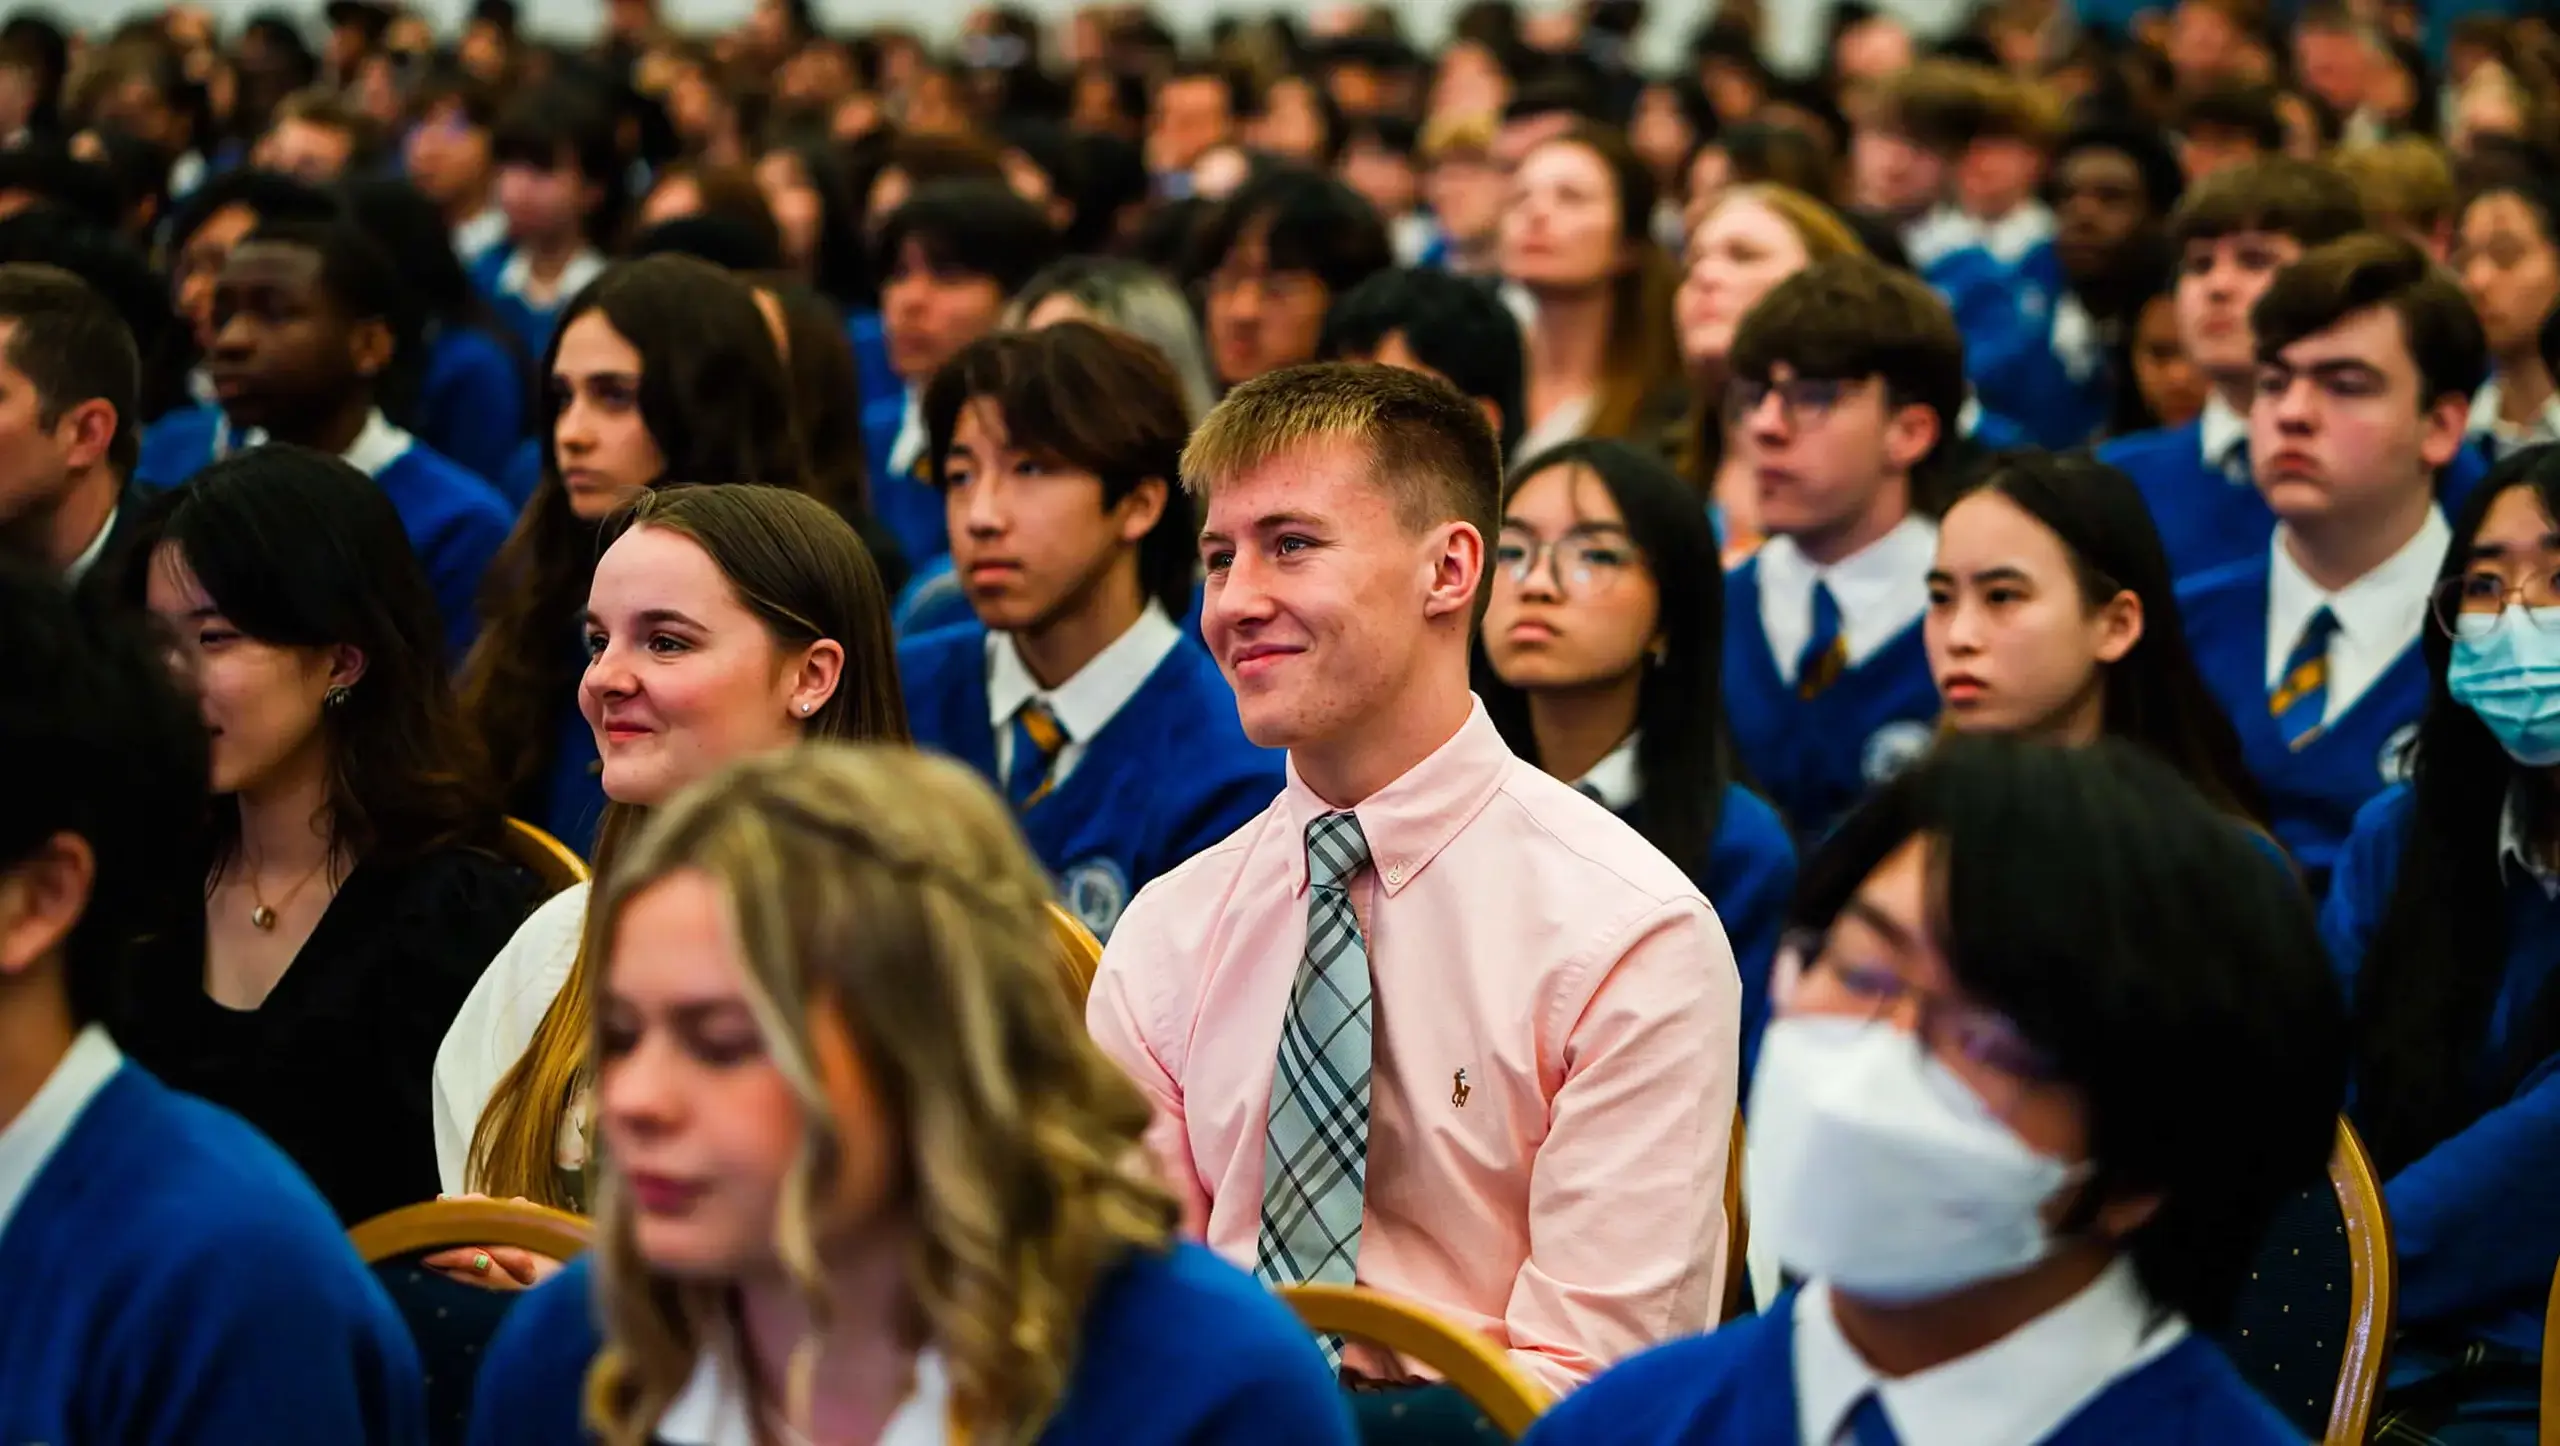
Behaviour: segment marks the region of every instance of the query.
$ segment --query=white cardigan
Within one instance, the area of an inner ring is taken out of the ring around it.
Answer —
[[[433,1068],[432,1116],[442,1192],[466,1193],[469,1151],[475,1130],[500,1081],[518,1062],[574,967],[590,886],[580,882],[543,903],[519,928],[475,984],[440,1045]]]

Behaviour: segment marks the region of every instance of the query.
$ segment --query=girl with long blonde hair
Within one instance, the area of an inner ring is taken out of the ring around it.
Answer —
[[[725,762],[814,738],[907,741],[886,596],[867,550],[834,510],[806,495],[770,486],[671,487],[639,494],[607,523],[582,625],[587,659],[578,704],[597,741],[608,808],[595,855],[604,873],[646,810]],[[586,888],[572,888],[538,909],[483,975],[447,1033],[434,1068],[433,1104],[440,1175],[445,1191],[523,1198],[560,1208],[582,1209],[586,1087],[592,1078],[586,984],[599,949]],[[523,1252],[463,1248],[430,1262],[493,1284],[530,1283],[541,1271]]]
[[[902,749],[818,745],[742,761],[662,807],[610,874],[595,912],[606,963],[587,979],[598,1067],[598,1245],[512,1313],[479,1384],[475,1442],[568,1440],[580,1424],[609,1446],[657,1442],[1286,1443],[1322,1446],[1352,1439],[1341,1396],[1312,1338],[1245,1274],[1193,1244],[1176,1244],[1178,1208],[1141,1147],[1150,1114],[1142,1096],[1090,1042],[1050,953],[1047,882],[996,796],[964,766]]]

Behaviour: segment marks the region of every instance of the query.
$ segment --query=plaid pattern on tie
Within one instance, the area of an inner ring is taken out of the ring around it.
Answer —
[[[1007,797],[1018,813],[1045,797],[1052,785],[1052,769],[1057,756],[1068,740],[1065,730],[1047,704],[1036,699],[1024,704],[1012,721],[1012,753],[1005,783]]]
[[[1363,1214],[1373,1058],[1372,984],[1367,950],[1345,884],[1369,859],[1369,848],[1355,815],[1346,811],[1319,816],[1305,830],[1310,890],[1306,945],[1281,1032],[1266,1134],[1266,1174],[1257,1242],[1255,1276],[1266,1284],[1354,1283]],[[1339,1344],[1327,1341],[1328,1356],[1338,1360]]]
[[[2287,659],[2282,676],[2269,697],[2269,712],[2289,749],[2299,751],[2322,733],[2326,710],[2329,673],[2328,646],[2340,627],[2332,611],[2324,605],[2308,619],[2297,643]]]
[[[1816,581],[1812,596],[1812,630],[1797,664],[1797,688],[1801,699],[1814,698],[1836,682],[1848,665],[1849,655],[1839,604],[1826,583]]]

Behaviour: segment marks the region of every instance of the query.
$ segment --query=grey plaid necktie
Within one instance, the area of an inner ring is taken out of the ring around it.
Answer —
[[[1353,813],[1328,813],[1310,823],[1305,834],[1310,888],[1306,945],[1281,1033],[1266,1134],[1266,1175],[1257,1243],[1256,1276],[1267,1284],[1354,1283],[1362,1220],[1373,1061],[1372,984],[1367,950],[1345,884],[1369,859],[1369,848]]]

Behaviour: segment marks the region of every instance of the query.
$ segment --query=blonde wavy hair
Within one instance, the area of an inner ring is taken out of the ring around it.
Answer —
[[[921,1334],[948,1362],[957,1413],[975,1441],[1024,1442],[1036,1436],[1060,1404],[1077,1357],[1082,1318],[1100,1280],[1132,1251],[1168,1248],[1179,1214],[1141,1142],[1150,1112],[1141,1094],[1090,1041],[1052,956],[1047,883],[1000,800],[966,767],[903,749],[818,743],[741,762],[687,790],[652,816],[603,887],[602,936],[634,897],[678,870],[706,874],[725,898],[765,1047],[807,1112],[803,1144],[784,1186],[773,1246],[822,1335],[827,1322],[825,1238],[838,1165],[840,1129],[813,1058],[812,1023],[843,1029],[890,1117],[893,1200],[915,1229],[904,1272]],[[706,1349],[740,1359],[725,1286],[659,1276],[638,1255],[623,1185],[599,1153],[598,1284],[608,1342],[587,1381],[588,1421],[610,1446],[642,1446]],[[816,1338],[802,1345],[781,1388],[795,1419],[807,1403]]]
[[[695,485],[645,491],[605,525],[598,551],[639,527],[662,529],[690,539],[710,557],[744,606],[762,622],[778,648],[796,648],[833,638],[845,651],[835,691],[801,727],[802,738],[905,742],[909,736],[897,675],[889,598],[866,546],[834,509],[801,493],[773,487]],[[588,1002],[592,960],[600,955],[603,940],[591,898],[569,977],[550,1004],[523,1054],[500,1080],[474,1129],[466,1172],[471,1190],[575,1211],[586,1205],[558,1164],[559,1144],[593,1060]],[[648,810],[618,801],[608,805],[598,833],[594,862],[598,876],[607,876]]]

